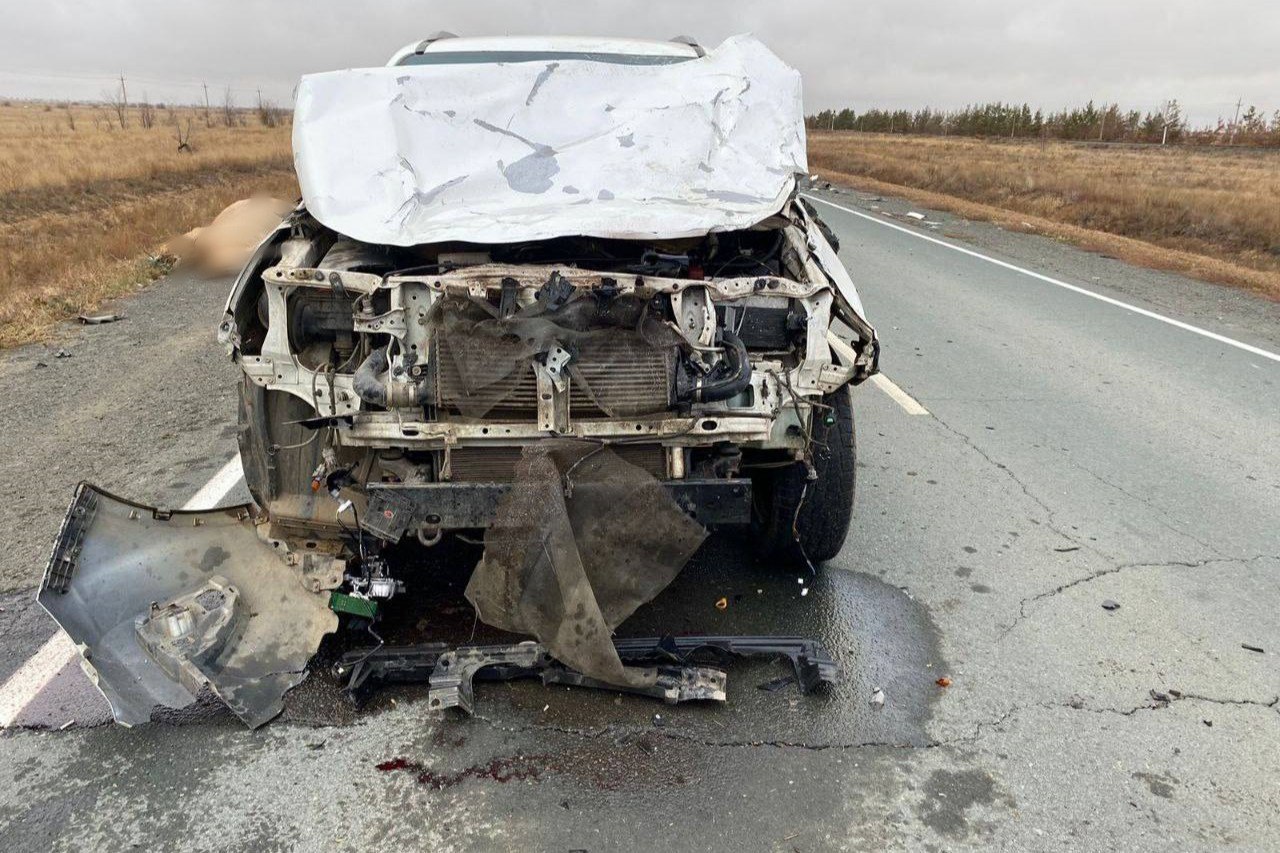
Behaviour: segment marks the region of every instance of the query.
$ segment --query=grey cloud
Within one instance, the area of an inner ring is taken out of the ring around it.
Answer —
[[[803,73],[809,110],[833,106],[952,107],[979,100],[1025,101],[1051,108],[1092,98],[1152,109],[1168,97],[1178,97],[1198,123],[1228,112],[1238,96],[1269,109],[1280,107],[1280,65],[1275,60],[1280,4],[1224,0],[1131,0],[1121,3],[1092,0],[990,0],[986,2],[790,0],[688,3],[683,0],[615,0],[607,4],[502,2],[491,0],[439,0],[430,4],[384,0],[375,9],[332,0],[279,0],[270,4],[229,0],[214,5],[178,0],[138,0],[88,3],[54,0],[37,4],[11,4],[0,39],[0,94],[23,97],[98,97],[117,73],[125,72],[134,91],[153,98],[195,102],[204,80],[216,101],[230,84],[238,101],[249,104],[259,87],[273,101],[288,103],[300,74],[334,68],[380,64],[412,35],[444,28],[465,35],[568,33],[663,38],[689,33],[709,46],[734,33],[752,31]]]

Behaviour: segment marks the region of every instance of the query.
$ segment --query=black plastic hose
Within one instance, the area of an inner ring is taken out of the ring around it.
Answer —
[[[731,365],[731,373],[723,378],[701,384],[693,389],[693,401],[706,403],[727,400],[739,395],[750,386],[752,370],[746,347],[738,335],[727,329],[722,329],[721,334],[722,339],[726,345],[725,354]]]

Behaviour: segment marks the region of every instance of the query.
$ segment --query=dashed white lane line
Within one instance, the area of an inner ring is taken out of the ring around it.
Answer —
[[[7,728],[53,679],[78,653],[76,646],[60,628],[43,646],[0,686],[0,728]],[[213,509],[242,479],[241,459],[238,454],[230,460],[183,505],[183,510]]]
[[[909,415],[930,415],[929,411],[921,404],[883,374],[875,374],[870,377],[870,381],[894,401]]]
[[[1004,268],[1103,302],[1134,313],[1178,328],[1272,361],[1280,362],[1280,354],[1269,351],[1104,295],[986,255],[885,220],[829,201],[806,193],[805,198],[834,208],[869,221]]]

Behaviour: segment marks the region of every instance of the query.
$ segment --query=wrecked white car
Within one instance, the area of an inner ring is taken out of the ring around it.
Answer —
[[[796,191],[807,170],[799,75],[752,38],[737,37],[708,52],[694,44],[576,39],[439,39],[408,46],[386,67],[309,75],[298,88],[293,148],[304,201],[262,245],[235,283],[218,333],[244,372],[239,416],[241,459],[255,506],[214,513],[165,513],[137,507],[82,485],[54,555],[40,599],[84,650],[120,720],[141,721],[155,704],[179,707],[208,685],[252,725],[270,718],[337,615],[367,622],[407,583],[384,554],[399,542],[429,547],[456,532],[483,535],[486,549],[466,594],[486,623],[536,636],[550,653],[516,658],[560,661],[585,678],[673,698],[723,698],[723,685],[686,671],[653,689],[663,674],[623,665],[608,637],[616,625],[668,583],[713,527],[753,536],[781,560],[827,561],[840,551],[851,518],[855,472],[851,387],[877,371],[878,342],[826,229]]]

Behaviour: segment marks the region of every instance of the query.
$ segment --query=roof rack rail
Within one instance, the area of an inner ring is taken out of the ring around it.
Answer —
[[[424,53],[427,48],[434,42],[446,39],[458,38],[456,34],[446,31],[439,31],[430,35],[419,43],[415,49],[414,53],[419,55]]]

